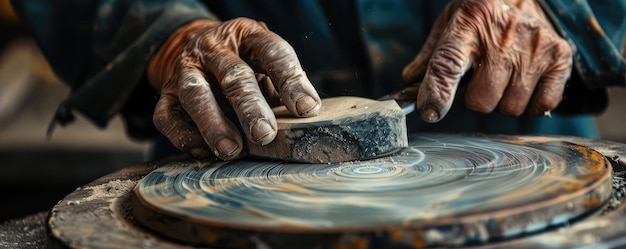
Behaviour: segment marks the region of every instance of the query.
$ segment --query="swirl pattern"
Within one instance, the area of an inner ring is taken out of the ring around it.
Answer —
[[[252,231],[290,233],[363,232],[388,229],[448,227],[457,225],[467,227],[471,224],[483,224],[489,238],[514,236],[565,222],[601,205],[610,195],[610,166],[602,155],[584,147],[562,142],[545,142],[502,137],[431,135],[412,136],[409,147],[394,155],[378,159],[331,164],[307,164],[246,160],[223,162],[214,161],[193,165],[175,163],[158,169],[147,175],[137,186],[135,192],[141,204],[168,216],[175,216],[194,224]],[[600,192],[596,189],[606,187],[608,182],[609,190]]]

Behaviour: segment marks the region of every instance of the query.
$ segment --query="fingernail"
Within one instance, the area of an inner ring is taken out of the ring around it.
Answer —
[[[273,127],[266,121],[264,120],[258,120],[255,125],[253,125],[251,132],[252,138],[256,141],[260,141],[264,138],[272,134],[274,131]]]
[[[212,155],[211,152],[203,148],[199,147],[198,148],[194,148],[189,151],[190,154],[195,158],[196,158],[200,159],[209,157]]]
[[[217,156],[223,159],[228,158],[232,156],[236,153],[239,148],[239,144],[232,140],[233,139],[225,138],[221,138],[217,143],[216,147],[217,151],[219,154],[215,156]]]
[[[435,109],[428,109],[422,110],[420,113],[423,120],[427,122],[432,123],[439,121],[440,115],[439,117],[439,113],[434,110]]]
[[[299,115],[305,116],[306,115],[313,110],[318,106],[318,102],[313,98],[310,96],[303,96],[296,101],[296,109]]]

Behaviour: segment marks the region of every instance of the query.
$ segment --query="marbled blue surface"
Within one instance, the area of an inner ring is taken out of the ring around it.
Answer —
[[[409,147],[392,156],[372,160],[330,164],[300,164],[252,160],[243,160],[227,162],[209,162],[192,166],[176,163],[160,168],[149,174],[138,185],[137,193],[149,205],[162,212],[203,224],[260,231],[309,232],[348,230],[360,231],[367,228],[419,226],[482,222],[489,228],[493,222],[501,236],[507,236],[544,228],[551,224],[562,223],[588,209],[599,206],[608,198],[609,192],[580,201],[589,190],[610,181],[610,169],[600,154],[574,144],[475,136],[428,135],[412,137]],[[551,207],[543,220],[529,219],[519,224],[502,225],[507,219]]]

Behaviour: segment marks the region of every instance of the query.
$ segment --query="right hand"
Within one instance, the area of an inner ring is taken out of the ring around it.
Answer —
[[[556,108],[561,100],[565,85],[572,69],[572,53],[567,41],[560,37],[536,0],[455,0],[450,3],[444,12],[436,21],[426,43],[413,62],[404,68],[403,75],[405,81],[419,85],[419,89],[416,100],[416,107],[423,120],[431,123],[440,121],[450,109],[459,85],[461,77],[472,68],[474,73],[471,80],[466,86],[463,96],[466,106],[471,110],[481,113],[489,113],[496,111],[502,114],[516,117],[523,114],[534,115],[543,115]]]
[[[157,129],[170,140],[175,147],[197,158],[202,158],[214,155],[223,160],[235,159],[242,152],[243,140],[235,126],[225,115],[218,104],[215,91],[221,91],[235,111],[247,138],[254,144],[268,144],[275,138],[277,131],[276,119],[269,105],[284,104],[293,116],[300,117],[308,117],[318,115],[321,105],[320,98],[305,74],[292,47],[284,40],[269,30],[263,23],[244,18],[238,18],[223,23],[209,20],[196,20],[182,27],[173,34],[160,49],[150,62],[147,72],[150,84],[160,92],[160,98],[156,106],[153,121]]]

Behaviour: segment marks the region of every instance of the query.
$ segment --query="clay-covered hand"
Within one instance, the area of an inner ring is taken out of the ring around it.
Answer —
[[[473,69],[473,74],[464,94],[465,104],[469,109],[483,113],[489,113],[496,110],[505,115],[516,116],[523,114],[540,115],[555,108],[561,100],[564,87],[572,68],[572,53],[568,43],[557,34],[540,7],[535,0],[456,0],[449,4],[444,12],[437,20],[424,46],[413,62],[404,68],[403,77],[409,83],[421,82],[417,98],[417,109],[424,120],[430,122],[436,122],[442,119],[450,109],[461,78],[469,69]]]
[[[275,138],[277,129],[276,119],[269,105],[284,104],[295,117],[316,116],[321,106],[320,98],[305,74],[292,47],[285,41],[266,27],[263,23],[243,18],[222,22],[207,20],[196,20],[182,27],[172,34],[151,60],[147,70],[148,80],[154,88],[160,90],[160,98],[155,108],[153,121],[157,129],[168,138],[175,147],[198,158],[207,157],[212,154],[224,160],[236,158],[244,148],[243,140],[236,127],[225,114],[220,105],[219,96],[225,96],[229,104],[234,110],[246,136],[252,142],[258,144],[267,144]]]

